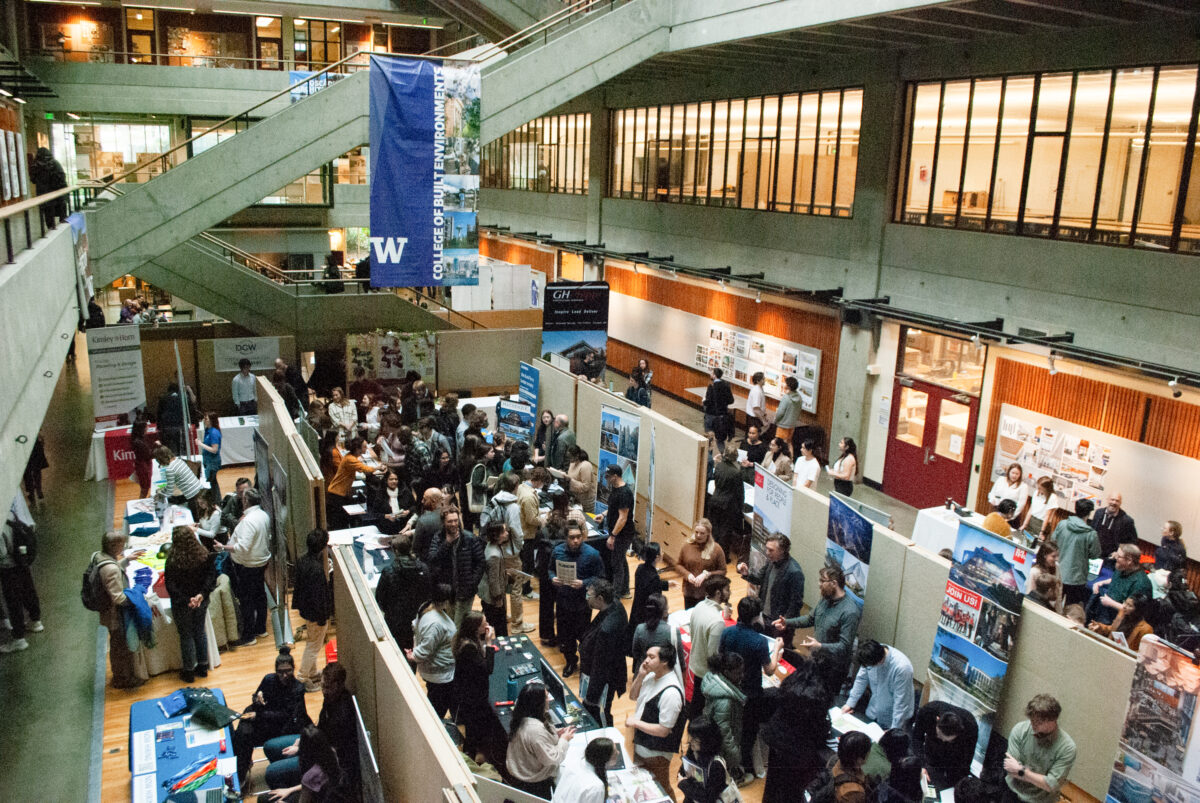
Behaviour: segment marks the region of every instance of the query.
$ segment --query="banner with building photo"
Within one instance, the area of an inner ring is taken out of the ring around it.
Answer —
[[[532,442],[536,423],[536,407],[526,402],[502,398],[497,402],[496,415],[498,427],[510,441]]]
[[[636,498],[638,459],[638,450],[640,439],[640,416],[605,405],[601,405],[601,431],[597,462],[598,466],[598,487],[595,512],[599,514],[607,512],[609,493],[605,472],[609,465],[617,464],[621,469],[623,479],[635,493],[635,506]],[[635,514],[631,509],[630,516]]]
[[[95,419],[98,424],[115,424],[120,417],[126,416],[129,422],[133,422],[135,409],[145,405],[146,399],[139,326],[114,326],[87,330],[86,334]]]
[[[845,578],[845,589],[861,607],[865,599],[873,536],[873,522],[834,494],[829,497],[829,512],[827,529],[826,558],[828,563],[839,566],[843,571]]]
[[[416,287],[479,284],[477,207],[479,183],[480,76],[478,63],[370,56],[369,134],[370,144],[370,234],[371,286],[376,287]]]
[[[362,367],[369,378],[374,378],[384,384],[394,384],[404,379],[408,371],[416,371],[431,389],[436,385],[436,338],[431,332],[408,333],[384,332],[346,335],[346,354],[347,386],[353,379],[355,367]]]
[[[784,535],[790,537],[790,526],[792,518],[792,498],[793,490],[791,485],[765,470],[760,466],[755,466],[755,483],[750,554],[747,562],[752,574],[759,574],[766,566],[765,542],[770,535]]]
[[[1119,740],[1118,754],[1105,803],[1126,803],[1130,801],[1200,801],[1200,742],[1195,721],[1197,698],[1200,693],[1200,668],[1192,662],[1192,656],[1150,634],[1142,639],[1130,695],[1129,706]]]
[[[605,282],[555,282],[546,285],[543,307],[543,323],[542,358],[554,366],[591,380],[604,381],[606,363],[609,308],[609,285]]]
[[[1002,693],[1010,656],[1015,642],[1024,593],[1034,555],[1011,541],[962,521],[959,528],[929,666],[931,699],[942,700],[970,711],[979,720],[979,740],[976,746],[976,760],[982,761]]]

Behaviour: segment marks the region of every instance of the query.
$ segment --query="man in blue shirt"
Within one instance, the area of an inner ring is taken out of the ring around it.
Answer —
[[[860,667],[857,673],[849,696],[842,710],[847,713],[856,708],[865,691],[870,688],[871,696],[864,715],[885,729],[896,727],[904,727],[913,714],[914,699],[913,670],[910,660],[895,647],[881,644],[873,640],[868,640],[860,644],[856,654]]]
[[[738,602],[738,620],[733,626],[726,628],[719,641],[719,651],[723,653],[735,653],[743,657],[744,667],[740,689],[746,694],[743,718],[741,751],[743,767],[750,768],[754,767],[752,755],[759,728],[769,718],[771,711],[763,691],[763,674],[772,675],[776,672],[783,648],[783,640],[779,638],[769,638],[762,633],[762,603],[758,598],[747,596]]]
[[[604,576],[603,562],[597,550],[584,543],[584,533],[582,525],[573,521],[568,523],[565,541],[554,548],[549,568],[549,574],[556,591],[556,620],[559,649],[565,657],[564,678],[574,674],[578,666],[578,641],[590,623],[590,610],[586,598],[587,586]]]

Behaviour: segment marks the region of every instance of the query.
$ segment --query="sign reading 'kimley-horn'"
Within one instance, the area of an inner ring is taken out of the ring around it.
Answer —
[[[139,328],[135,326],[115,326],[87,330],[86,334],[91,375],[95,418],[97,422],[112,421],[123,415],[129,415],[146,401]]]
[[[475,63],[371,56],[370,73],[370,151],[371,199],[369,248],[371,285],[378,287],[478,284],[478,235],[476,215],[479,183],[479,68]]]

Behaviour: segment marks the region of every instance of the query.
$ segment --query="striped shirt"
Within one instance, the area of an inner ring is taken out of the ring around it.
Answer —
[[[167,466],[162,468],[162,476],[167,488],[174,488],[181,495],[190,500],[199,495],[204,489],[200,480],[182,458],[176,457]]]

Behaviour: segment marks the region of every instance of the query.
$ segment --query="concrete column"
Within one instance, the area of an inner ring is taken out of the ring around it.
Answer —
[[[588,243],[603,243],[602,205],[608,181],[607,171],[609,166],[610,134],[610,119],[601,97],[595,96],[594,102],[590,104],[591,121],[588,158],[589,172],[589,185],[587,201],[586,230]]]
[[[843,324],[840,338],[834,407],[829,436],[829,448],[831,456],[838,454],[837,443],[843,437],[852,437],[859,446],[859,459],[861,467],[865,428],[864,417],[870,406],[864,403],[868,397],[867,370],[873,351],[871,328]],[[828,382],[835,378],[823,373],[822,382]]]

